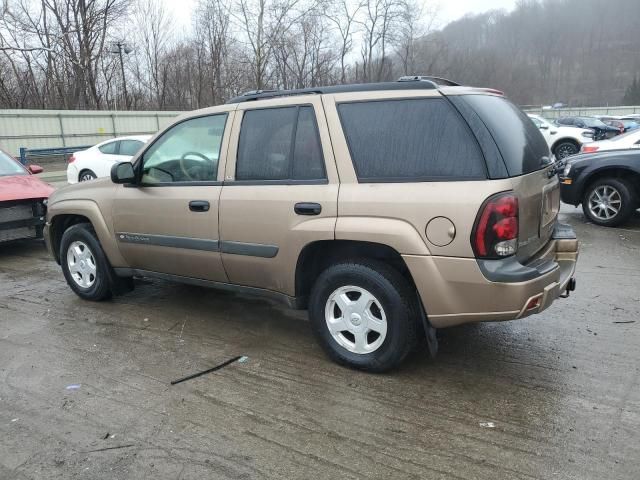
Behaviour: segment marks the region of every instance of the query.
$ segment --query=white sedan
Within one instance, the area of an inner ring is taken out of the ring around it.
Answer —
[[[570,126],[558,126],[552,124],[542,117],[534,114],[528,114],[532,121],[540,130],[543,136],[547,142],[550,150],[555,156],[557,160],[561,160],[565,157],[579,153],[580,149],[585,142],[592,142],[594,133],[591,129],[586,129]]]
[[[584,144],[581,149],[580,153],[592,153],[597,151],[620,150],[640,148],[640,129],[635,129],[607,140],[603,140]]]
[[[92,180],[96,178],[109,176],[113,164],[124,161],[130,160],[148,141],[152,135],[139,135],[137,136],[128,136],[111,139],[100,143],[88,149],[76,152],[69,158],[67,170],[67,181],[71,184],[84,181]]]

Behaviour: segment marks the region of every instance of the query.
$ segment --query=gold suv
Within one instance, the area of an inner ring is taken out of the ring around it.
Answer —
[[[185,114],[154,137],[132,161],[114,165],[109,178],[62,188],[50,197],[45,232],[48,246],[73,291],[86,300],[101,300],[133,288],[133,276],[154,277],[269,296],[309,311],[310,323],[321,345],[335,361],[361,369],[380,372],[398,365],[420,342],[436,351],[434,329],[473,322],[518,319],[548,308],[555,299],[573,290],[578,243],[571,227],[558,223],[559,187],[555,165],[542,135],[527,116],[495,90],[459,86],[433,77],[414,77],[395,82],[282,91],[252,92],[218,106]]]

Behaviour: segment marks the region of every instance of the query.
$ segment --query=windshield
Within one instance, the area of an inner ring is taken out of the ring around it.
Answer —
[[[28,174],[26,170],[11,157],[2,151],[0,149],[0,176],[24,175]]]
[[[585,118],[581,118],[581,119],[587,127],[596,127],[601,128],[606,126],[602,121],[594,118],[586,117]]]

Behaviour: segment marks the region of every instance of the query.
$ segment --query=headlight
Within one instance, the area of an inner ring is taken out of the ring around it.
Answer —
[[[571,165],[572,166],[569,162],[565,167],[563,171],[563,175],[564,177],[568,177],[571,169]]]
[[[592,131],[585,131],[580,134],[584,137],[590,138],[593,138],[594,134],[594,132]]]

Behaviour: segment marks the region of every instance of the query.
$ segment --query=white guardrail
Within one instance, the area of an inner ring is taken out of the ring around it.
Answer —
[[[623,106],[601,107],[579,107],[552,109],[541,107],[534,107],[528,106],[523,108],[523,110],[529,113],[536,114],[548,119],[554,119],[569,116],[589,116],[600,115],[623,116],[633,114],[640,114],[640,106]]]

